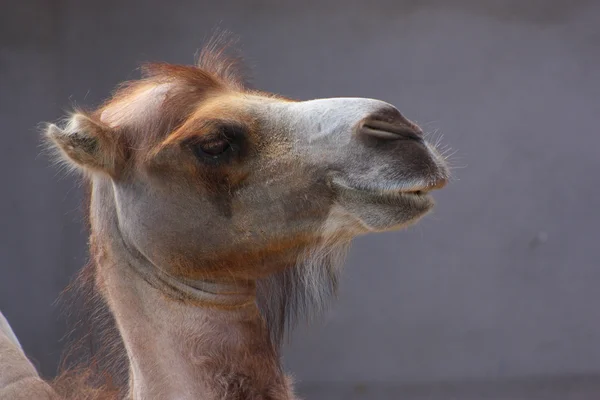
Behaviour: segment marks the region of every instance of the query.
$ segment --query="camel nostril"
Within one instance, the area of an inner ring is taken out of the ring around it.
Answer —
[[[382,109],[370,115],[362,121],[359,129],[361,133],[376,138],[386,140],[393,140],[408,139],[423,142],[423,133],[421,129],[402,115],[396,108],[391,107]]]
[[[403,123],[385,121],[374,119],[366,119],[361,125],[359,131],[362,134],[372,137],[384,140],[413,140],[423,142],[423,136],[422,132],[419,128],[412,125],[408,125]]]

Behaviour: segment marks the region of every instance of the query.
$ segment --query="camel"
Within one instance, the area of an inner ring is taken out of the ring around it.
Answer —
[[[123,345],[129,371],[125,390],[116,391],[100,388],[69,388],[42,380],[27,358],[7,323],[0,324],[0,399],[10,399],[142,399],[296,400],[291,379],[283,372],[279,357],[282,339],[298,319],[322,310],[336,291],[338,278],[349,243],[358,235],[396,230],[414,223],[430,211],[434,204],[430,191],[444,187],[450,176],[445,158],[425,139],[423,131],[392,105],[380,100],[361,98],[333,98],[299,101],[248,88],[240,77],[235,61],[214,45],[203,50],[196,65],[147,64],[141,78],[121,85],[111,98],[93,111],[74,110],[63,122],[46,126],[45,137],[66,165],[80,172],[89,186],[90,257],[94,286],[112,314]]]

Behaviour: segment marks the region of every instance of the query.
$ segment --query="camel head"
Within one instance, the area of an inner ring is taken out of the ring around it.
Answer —
[[[114,220],[117,228],[109,234],[120,238],[125,248],[152,270],[185,285],[257,283],[259,300],[278,298],[286,305],[264,306],[280,318],[285,307],[302,307],[333,287],[340,252],[352,238],[366,233],[396,230],[413,223],[430,211],[434,204],[430,192],[445,185],[449,175],[445,160],[425,138],[422,130],[390,103],[366,98],[332,98],[298,101],[246,88],[231,72],[230,64],[206,53],[198,66],[155,64],[145,67],[144,78],[123,85],[113,97],[95,111],[75,111],[64,124],[48,125],[46,136],[69,164],[84,172],[95,187],[104,182],[102,192],[92,191],[91,220],[95,236],[103,236],[103,221]]]

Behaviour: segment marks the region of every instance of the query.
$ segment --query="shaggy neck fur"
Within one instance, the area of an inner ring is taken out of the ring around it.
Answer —
[[[167,282],[165,277],[149,278],[153,266],[143,264],[139,257],[125,245],[119,231],[111,185],[107,180],[95,179],[92,194],[91,218],[92,228],[92,249],[97,267],[97,285],[112,311],[127,351],[130,367],[130,390],[132,399],[257,399],[290,400],[294,398],[287,379],[280,366],[278,346],[273,346],[268,330],[256,304],[256,288],[253,284],[242,287],[231,293],[232,287],[197,282],[193,286],[180,281],[169,290],[182,296],[174,297],[164,290],[166,283],[175,284],[172,279]]]

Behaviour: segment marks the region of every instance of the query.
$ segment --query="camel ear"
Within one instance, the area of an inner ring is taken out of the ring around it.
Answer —
[[[45,134],[53,146],[58,149],[61,156],[64,160],[81,169],[108,173],[112,176],[116,175],[125,162],[124,149],[119,147],[117,137],[110,127],[81,113],[75,113],[70,118],[63,130],[54,124],[48,124]]]

